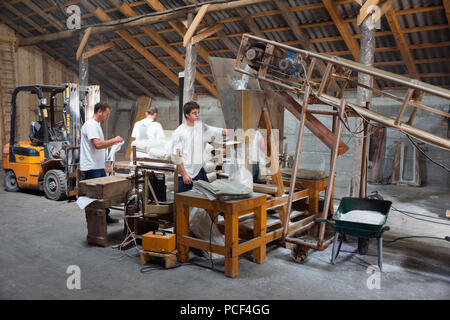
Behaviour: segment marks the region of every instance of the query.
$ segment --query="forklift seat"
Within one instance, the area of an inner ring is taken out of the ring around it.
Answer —
[[[38,145],[42,145],[44,142],[44,130],[42,125],[42,121],[32,121],[30,125],[30,133],[29,137],[32,144]]]

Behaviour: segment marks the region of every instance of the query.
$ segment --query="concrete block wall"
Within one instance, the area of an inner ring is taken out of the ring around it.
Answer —
[[[406,148],[406,158],[404,179],[412,179],[413,146],[408,139],[406,135],[397,130],[388,128],[386,134],[386,148],[382,166],[381,174],[387,181],[391,174],[396,145],[396,141],[404,141]],[[301,167],[309,169],[322,169],[329,170],[330,150],[306,128],[304,138],[303,151],[301,157]],[[354,139],[344,126],[342,139],[350,147],[349,151],[338,159],[337,167],[336,184],[342,187],[349,185],[352,172]],[[445,185],[450,186],[450,174],[426,159],[422,155],[422,180],[425,185]],[[414,125],[445,137],[447,133],[447,125],[442,125],[442,117],[419,109]],[[285,134],[288,153],[294,154],[296,145],[299,127],[299,121],[285,109]],[[402,104],[385,97],[373,97],[373,111],[395,118]],[[432,159],[450,168],[450,153],[439,148],[426,144],[421,147]],[[449,104],[443,99],[432,97],[425,97],[423,103],[428,106],[448,112]],[[316,115],[327,127],[331,128],[331,116]],[[356,103],[355,93],[345,97],[351,102]],[[408,119],[413,108],[408,107],[403,119]],[[355,132],[355,119],[349,119],[350,126]],[[309,107],[316,109],[327,109],[327,107],[315,105]],[[394,90],[393,94],[401,96],[401,92]],[[417,143],[421,146],[420,141],[413,139]]]
[[[330,150],[306,128],[300,164],[300,168],[329,171]],[[381,174],[387,181],[391,173],[396,141],[404,141],[406,146],[406,163],[404,179],[412,179],[412,155],[413,147],[405,135],[399,131],[387,128],[385,154]],[[353,163],[353,149],[354,139],[344,126],[342,139],[350,148],[347,153],[338,158],[336,184],[342,187],[349,186]],[[198,102],[201,107],[201,119],[207,124],[218,127],[224,127],[225,123],[219,100],[208,96],[199,96]],[[165,130],[174,130],[178,125],[178,99],[172,101],[162,98],[155,98],[152,103],[159,109],[158,120]],[[450,186],[450,174],[441,168],[422,157],[423,183],[429,185],[445,185]],[[447,131],[447,126],[442,124],[442,117],[420,110],[416,115],[415,125],[423,129],[445,136]],[[289,154],[294,154],[295,150],[299,127],[299,121],[291,115],[289,111],[285,110],[284,140]],[[120,119],[113,125],[114,114],[112,113],[109,121],[108,130],[109,136],[118,135],[126,138],[131,114],[122,111],[119,115]],[[383,114],[395,117],[401,105],[390,99],[382,97],[375,97],[373,101],[373,110]],[[450,168],[450,159],[449,152],[427,144],[422,147],[430,157]],[[449,105],[445,100],[432,97],[425,97],[423,104],[448,112]],[[134,101],[122,99],[116,103],[112,102],[113,107],[122,110],[127,108],[131,110]],[[317,118],[330,128],[332,121],[330,116],[317,115]],[[356,102],[355,93],[350,93],[346,98],[351,102]],[[351,128],[355,131],[355,119],[350,118],[349,122]],[[329,107],[317,105],[310,105],[315,109],[329,109]],[[408,117],[412,108],[408,108],[404,120]],[[394,91],[392,94],[401,95],[400,91]]]

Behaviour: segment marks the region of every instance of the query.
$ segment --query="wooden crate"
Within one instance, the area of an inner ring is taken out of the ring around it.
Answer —
[[[108,177],[94,178],[96,179],[83,180],[79,182],[79,196],[84,196],[92,198],[101,199],[109,199],[114,198],[121,197],[125,198],[126,193],[131,190],[132,186],[131,180],[127,179],[127,177],[119,176],[106,176]]]

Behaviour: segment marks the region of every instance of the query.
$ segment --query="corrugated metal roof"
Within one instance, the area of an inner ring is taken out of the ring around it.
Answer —
[[[442,0],[395,0],[394,6],[399,24],[405,30],[404,37],[407,44],[413,47],[409,50],[413,59],[419,62],[416,66],[419,73],[432,76],[421,79],[436,85],[450,85],[449,76],[450,61],[440,61],[436,63],[423,63],[423,59],[449,58],[450,46],[450,35],[449,24],[442,6]],[[285,4],[291,9],[291,14],[303,33],[312,41],[312,45],[319,53],[337,53],[342,58],[353,59],[352,55],[321,0],[286,0]],[[295,47],[301,46],[274,2],[268,1],[260,4],[247,6],[243,8],[248,15],[253,16],[253,20],[260,30],[265,31],[265,35],[268,39],[284,43],[290,43]],[[408,70],[402,62],[404,60],[399,50],[386,19],[382,17],[376,40],[375,63],[379,68],[401,74],[407,74]],[[228,35],[231,42],[236,46],[240,46],[241,34],[251,32],[249,28],[236,10],[210,12],[206,14],[214,21],[222,20],[223,31]],[[150,73],[165,85],[174,86],[170,80],[116,33],[112,32],[102,35],[110,42],[112,38],[116,46],[144,69],[155,69]],[[133,28],[126,30],[153,55],[162,58],[161,62],[170,67],[177,73],[183,68],[172,58],[167,58],[169,54],[139,28]],[[180,54],[184,53],[185,49],[182,45],[183,36],[179,34],[166,21],[149,26]],[[357,35],[360,31],[355,21],[361,7],[355,2],[336,0],[338,12],[344,20],[351,20],[346,24],[351,34]],[[213,56],[234,58],[234,54],[217,35],[212,35],[199,44]],[[42,17],[35,13],[22,2],[7,0],[15,8],[48,32],[58,31]],[[79,40],[74,38],[48,44],[62,55],[74,60],[75,52]],[[64,24],[67,14],[56,5],[54,0],[31,0],[38,6]],[[105,10],[112,20],[126,18],[110,1],[100,0],[88,0],[93,7]],[[1,5],[0,14],[34,35],[41,35],[32,26]],[[146,2],[134,0],[121,0],[131,6],[136,14],[140,15],[156,12]],[[83,5],[79,4],[83,15],[82,22],[83,26],[100,23],[99,19],[88,11]],[[190,2],[185,0],[160,0],[161,4],[168,9],[180,8]],[[198,71],[203,74],[211,74],[210,67],[199,67]],[[95,58],[91,62],[100,64],[105,71],[111,73],[111,69],[103,66],[102,61]],[[120,58],[108,52],[108,58],[119,63]],[[419,12],[403,11],[415,8],[432,9]],[[73,0],[58,0],[62,5],[73,4]],[[91,40],[97,45],[102,43],[95,34]],[[207,26],[204,20],[199,29]],[[124,70],[133,69],[121,64]],[[380,81],[380,85],[393,86]],[[326,23],[322,26],[312,25],[318,23]],[[422,31],[414,28],[430,28]],[[435,76],[440,73],[444,73],[442,77]],[[199,5],[208,0],[200,0]],[[360,38],[355,37],[358,44]],[[114,74],[114,79],[120,76]],[[176,93],[176,89],[170,89]]]

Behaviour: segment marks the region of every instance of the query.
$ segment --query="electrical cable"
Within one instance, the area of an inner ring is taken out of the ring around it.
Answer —
[[[427,238],[432,239],[443,240],[449,242],[450,242],[450,236],[445,236],[444,238],[429,236],[403,236],[405,237],[400,237],[393,240],[383,240],[383,243],[392,243],[400,240],[414,238]]]
[[[434,221],[432,221],[425,219],[418,218],[410,215],[410,214],[404,212],[404,211],[394,208],[396,207],[391,206],[391,208],[398,212],[399,212],[409,217],[414,219],[423,221],[431,223],[439,224],[447,226],[450,226],[450,224],[449,223],[445,223]],[[434,217],[426,216],[432,218]],[[438,219],[440,218],[436,218],[434,219]]]
[[[143,19],[144,18],[155,16],[159,16],[168,14],[184,10],[186,10],[199,7],[208,4],[217,4],[226,3],[230,1],[220,0],[214,0],[216,1],[201,2],[203,3],[188,5],[181,7],[176,8],[163,11],[149,13],[135,17],[131,19],[127,19],[126,21],[121,21],[113,23],[104,23],[94,24],[86,26],[86,28],[89,27],[95,28],[96,27],[107,27],[120,25],[125,24]]]
[[[403,132],[414,146],[420,152],[429,160],[433,163],[442,168],[448,172],[450,172],[450,169],[448,168],[444,165],[432,159],[417,145],[407,133]]]

